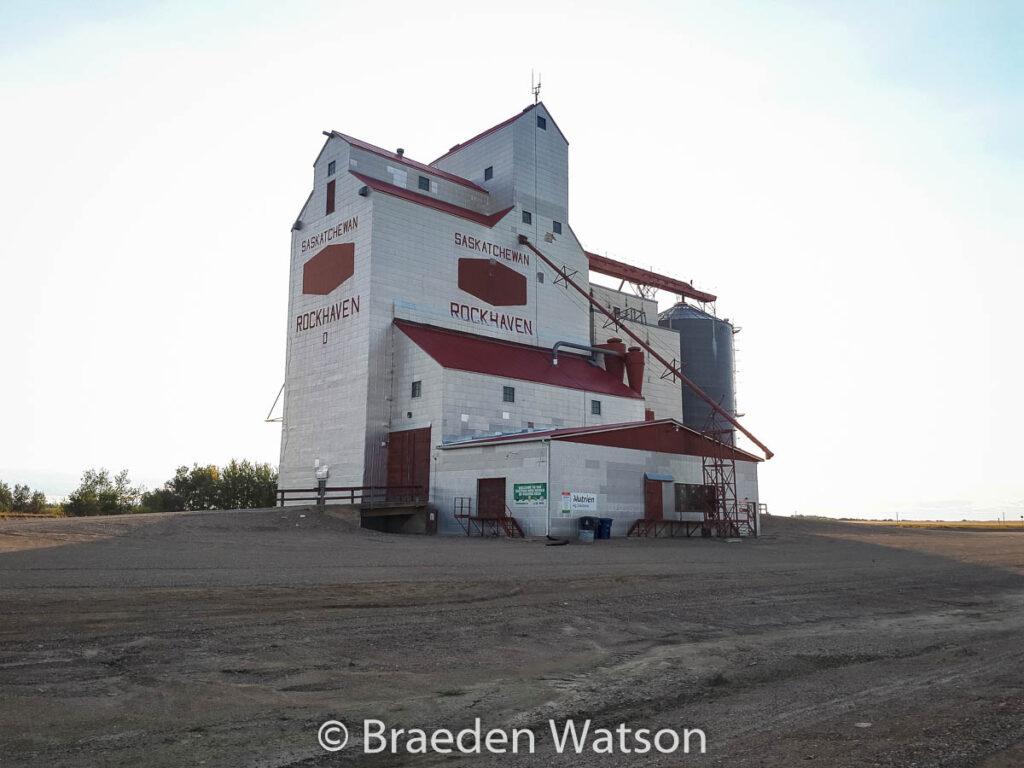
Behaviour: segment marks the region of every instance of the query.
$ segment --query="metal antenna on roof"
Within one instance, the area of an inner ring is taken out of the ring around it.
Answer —
[[[537,73],[536,83],[534,85],[534,73],[531,69],[531,88],[534,98],[535,105],[538,103],[539,95],[541,88],[541,74]]]

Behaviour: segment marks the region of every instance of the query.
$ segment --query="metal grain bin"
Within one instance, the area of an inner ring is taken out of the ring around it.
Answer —
[[[733,338],[734,332],[731,324],[692,305],[679,303],[659,315],[659,325],[676,329],[680,335],[680,359],[684,365],[683,373],[727,412],[735,416],[735,374]],[[696,430],[703,430],[712,408],[685,385],[682,389],[683,423]]]

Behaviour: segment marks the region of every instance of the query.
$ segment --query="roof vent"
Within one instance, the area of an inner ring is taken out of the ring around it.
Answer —
[[[404,156],[404,148],[399,147],[396,152],[399,157]]]

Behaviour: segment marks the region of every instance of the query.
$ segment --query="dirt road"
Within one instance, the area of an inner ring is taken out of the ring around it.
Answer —
[[[317,766],[321,765],[704,766],[975,766],[1009,768],[1024,765],[1024,534],[1001,532],[924,531],[777,519],[767,521],[763,538],[730,545],[716,540],[620,540],[549,548],[543,542],[398,536],[362,531],[312,511],[265,510],[66,520],[0,521],[0,766]],[[480,717],[484,728],[533,730],[537,736],[533,755],[364,755],[357,726],[370,717],[397,728],[464,729]],[[571,719],[607,727],[699,729],[706,734],[707,754],[557,754],[547,722]],[[354,736],[346,749],[331,755],[317,744],[318,727],[330,717],[349,723]]]

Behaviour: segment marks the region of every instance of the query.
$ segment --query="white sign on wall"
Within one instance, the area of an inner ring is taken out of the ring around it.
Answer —
[[[581,511],[584,512],[597,512],[597,499],[596,494],[584,492],[569,492],[569,509],[573,512]]]

